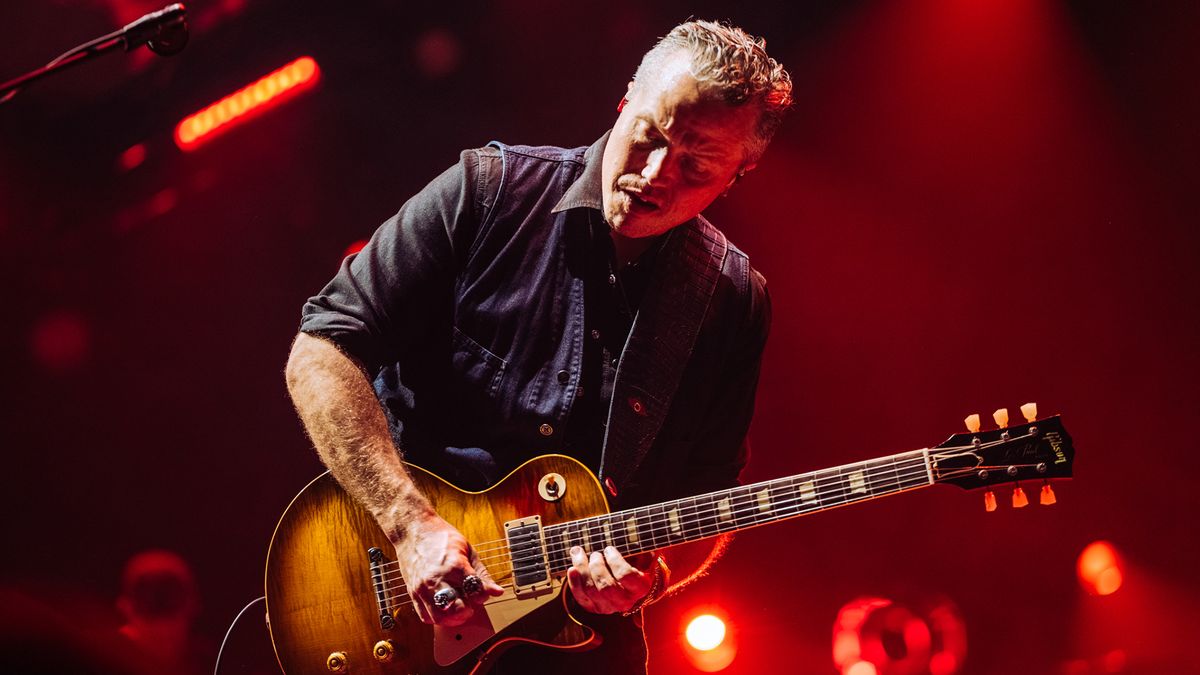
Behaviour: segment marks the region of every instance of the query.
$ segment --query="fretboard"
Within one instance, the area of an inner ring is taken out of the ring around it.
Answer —
[[[881,458],[627,510],[549,526],[544,529],[546,550],[551,573],[560,573],[570,567],[569,550],[577,544],[589,552],[613,545],[626,556],[694,541],[931,485],[933,481],[926,449]]]

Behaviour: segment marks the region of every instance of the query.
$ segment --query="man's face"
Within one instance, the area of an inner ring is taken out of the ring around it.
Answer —
[[[604,216],[614,231],[624,236],[636,238],[654,236],[696,216],[729,186],[743,164],[745,147],[755,128],[759,112],[752,106],[732,107],[720,101],[705,100],[696,80],[688,73],[688,56],[682,52],[666,59],[659,72],[633,85],[604,150],[602,172]]]

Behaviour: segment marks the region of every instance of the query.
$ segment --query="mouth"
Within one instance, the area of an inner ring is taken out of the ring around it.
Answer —
[[[661,208],[659,204],[645,197],[640,193],[628,190],[621,190],[629,197],[630,207],[631,211],[646,213],[655,212]]]

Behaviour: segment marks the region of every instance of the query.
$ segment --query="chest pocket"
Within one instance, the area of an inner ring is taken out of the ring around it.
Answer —
[[[452,327],[452,344],[453,350],[451,363],[454,379],[453,389],[456,395],[464,397],[462,402],[477,405],[485,409],[495,407],[507,365],[505,361],[481,345],[457,327]]]

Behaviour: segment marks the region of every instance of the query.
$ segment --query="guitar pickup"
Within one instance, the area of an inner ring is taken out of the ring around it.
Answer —
[[[547,557],[543,532],[539,515],[505,522],[504,526],[513,570],[514,591],[517,597],[527,597],[539,595],[553,590]]]

